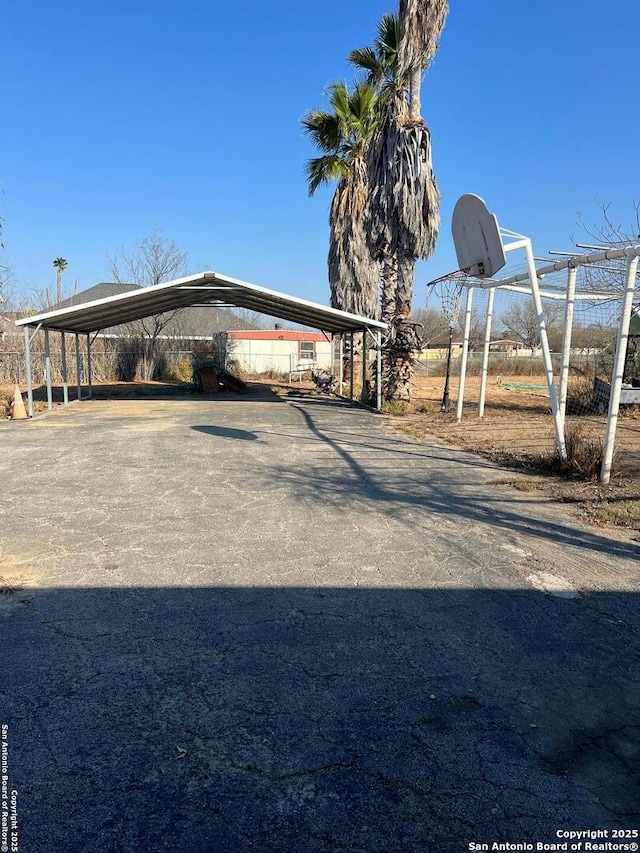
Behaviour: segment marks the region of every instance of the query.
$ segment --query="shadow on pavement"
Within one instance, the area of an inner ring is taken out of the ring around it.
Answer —
[[[351,502],[360,500],[375,501],[379,511],[394,516],[401,515],[406,508],[422,508],[430,513],[441,513],[443,517],[458,517],[460,524],[471,521],[487,522],[497,527],[588,550],[633,560],[640,560],[640,547],[576,526],[559,516],[556,522],[547,517],[537,518],[530,513],[531,499],[510,494],[504,490],[478,493],[472,489],[466,491],[458,473],[460,466],[468,465],[476,469],[501,470],[495,466],[469,454],[440,446],[436,447],[436,454],[449,463],[447,470],[432,469],[430,481],[415,477],[405,465],[398,468],[398,489],[393,487],[393,478],[378,478],[375,471],[360,463],[355,447],[349,447],[329,429],[318,425],[306,407],[291,404],[299,411],[311,434],[328,446],[344,464],[341,468],[328,464],[313,468],[312,475],[309,466],[279,466],[277,477],[299,496],[346,506]],[[433,455],[433,448],[424,443],[411,443],[417,454],[423,456]],[[359,445],[360,450],[372,448],[366,441]],[[454,468],[449,464],[453,456],[456,464]]]
[[[259,436],[255,433],[250,431],[228,427],[220,427],[209,425],[195,425],[190,428],[201,433],[224,438],[228,438],[238,440],[247,440],[252,441],[259,440]]]
[[[636,594],[596,593],[569,601],[526,590],[282,588],[139,588],[39,589],[30,600],[2,602],[3,672],[0,715],[8,730],[10,788],[17,790],[21,849],[32,851],[217,851],[377,851],[459,853],[472,841],[555,842],[557,829],[637,827],[640,810],[640,661]]]

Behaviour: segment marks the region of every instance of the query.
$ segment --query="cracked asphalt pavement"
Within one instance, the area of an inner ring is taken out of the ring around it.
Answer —
[[[603,529],[581,527],[552,502],[496,484],[502,472],[489,462],[432,441],[417,442],[391,432],[387,419],[337,401],[293,394],[234,399],[188,398],[82,402],[29,422],[0,425],[2,505],[0,568],[0,721],[7,729],[9,787],[16,790],[21,850],[25,853],[147,851],[461,853],[473,842],[553,842],[559,829],[636,828],[640,822],[640,656],[638,602],[640,555],[637,544]]]

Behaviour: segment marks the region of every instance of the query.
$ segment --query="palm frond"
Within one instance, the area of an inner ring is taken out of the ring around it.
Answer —
[[[336,154],[332,154],[321,157],[308,160],[304,168],[306,178],[308,185],[309,195],[312,196],[321,184],[336,180],[341,180],[347,178],[349,173],[349,167],[343,158]]]
[[[371,46],[352,50],[348,57],[348,62],[358,69],[367,72],[366,81],[369,85],[375,86],[379,86],[384,78],[384,67],[380,60],[376,51]]]
[[[327,92],[329,103],[337,117],[343,121],[348,121],[349,111],[349,90],[345,83],[339,81],[331,84],[327,87]]]
[[[378,119],[377,103],[378,95],[376,88],[366,83],[359,83],[349,97],[349,111],[350,137],[358,147],[353,150],[363,157],[374,130]]]
[[[339,147],[343,138],[341,119],[335,114],[316,109],[308,112],[301,121],[305,132],[311,137],[314,144],[323,151],[330,152],[335,152]]]
[[[387,66],[394,66],[397,62],[397,55],[399,40],[399,22],[397,14],[393,13],[387,13],[382,16],[378,26],[378,36],[374,42],[376,54],[382,58]]]

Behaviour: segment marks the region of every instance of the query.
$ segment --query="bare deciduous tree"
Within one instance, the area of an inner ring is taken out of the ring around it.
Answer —
[[[539,348],[541,344],[536,311],[532,299],[522,302],[516,302],[501,315],[500,319],[505,333],[514,337],[526,347],[534,351]],[[544,306],[545,320],[548,334],[555,342],[558,336],[561,340],[561,327],[563,316],[563,305],[559,303],[552,303]]]
[[[414,321],[422,326],[420,331],[420,336],[423,346],[429,344],[433,339],[445,334],[448,332],[449,325],[447,320],[444,316],[441,311],[433,308],[424,308],[422,309],[417,309],[413,314]]]
[[[640,243],[640,201],[634,201],[631,221],[626,225],[616,222],[611,211],[611,204],[599,203],[600,215],[597,222],[591,225],[587,224],[582,214],[578,212],[578,220],[589,240],[598,246],[609,247],[620,247]],[[580,268],[581,282],[581,289],[604,292],[613,291],[619,293],[623,286],[626,260],[607,261],[606,264],[584,266]],[[578,251],[585,251],[581,247]]]
[[[114,281],[121,284],[128,283],[144,287],[151,287],[186,275],[187,256],[174,241],[165,237],[158,230],[140,240],[130,248],[121,247],[111,259],[109,269]],[[141,366],[142,379],[154,379],[158,369],[157,348],[158,338],[166,327],[183,309],[176,310],[150,316],[128,324],[130,336],[140,338]]]
[[[242,308],[237,308],[232,311],[238,318],[242,324],[243,329],[250,330],[265,330],[273,328],[273,320],[272,318],[258,312]]]

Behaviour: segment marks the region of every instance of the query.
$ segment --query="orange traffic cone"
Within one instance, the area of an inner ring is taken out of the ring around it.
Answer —
[[[27,419],[28,417],[24,404],[24,402],[18,385],[16,384],[15,386],[12,404],[11,417],[13,419]]]

